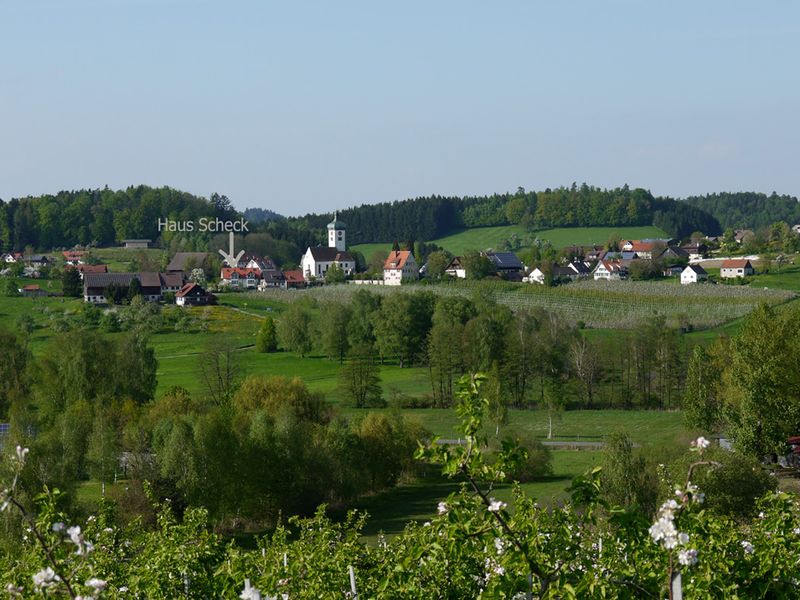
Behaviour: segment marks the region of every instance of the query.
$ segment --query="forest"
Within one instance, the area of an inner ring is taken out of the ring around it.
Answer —
[[[710,235],[722,233],[718,221],[697,206],[667,198],[657,198],[647,191],[626,186],[609,190],[576,184],[532,193],[521,188],[514,193],[459,198],[435,196],[365,205],[339,211],[339,217],[347,223],[349,244],[400,241],[429,241],[461,228],[518,224],[530,230],[550,227],[655,225],[675,237],[683,238],[698,230]],[[158,230],[158,220],[188,221],[206,217],[229,219],[239,216],[230,199],[215,193],[207,199],[167,187],[155,188],[142,185],[115,191],[110,189],[63,191],[57,194],[0,201],[0,250],[48,250],[79,245],[112,246],[127,238],[144,238],[153,240],[154,245],[172,250],[205,250],[212,244],[211,236]],[[325,228],[331,217],[329,213],[282,218],[271,210],[248,209],[243,212],[251,217],[250,232],[263,234],[269,247],[295,261],[305,247],[324,242]]]
[[[768,227],[775,223],[782,221],[791,225],[800,224],[800,204],[797,197],[786,195],[779,195],[774,191],[770,195],[754,192],[725,192],[685,198],[686,203],[711,215],[719,222],[723,229],[759,229]]]

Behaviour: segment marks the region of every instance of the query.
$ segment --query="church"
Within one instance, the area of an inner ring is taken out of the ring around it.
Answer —
[[[352,275],[355,271],[356,266],[355,259],[346,249],[345,224],[337,218],[336,212],[332,221],[327,225],[328,237],[328,246],[309,247],[301,259],[301,268],[305,280],[322,279],[329,268],[335,264],[348,276]]]

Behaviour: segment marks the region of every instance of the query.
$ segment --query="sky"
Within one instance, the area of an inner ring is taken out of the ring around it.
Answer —
[[[151,0],[0,0],[0,199],[85,188],[166,185],[207,197],[213,192],[227,195],[237,208],[261,207],[292,215],[426,195],[475,195],[585,183],[602,187],[629,185],[676,197],[725,191],[752,190],[800,195],[797,143],[800,138],[800,2],[775,0],[767,3],[744,1],[545,0],[356,2]]]

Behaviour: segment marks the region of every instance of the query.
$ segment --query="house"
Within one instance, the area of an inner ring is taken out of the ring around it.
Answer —
[[[246,254],[238,261],[237,267],[241,268],[254,269],[261,271],[273,271],[277,270],[275,263],[268,257],[260,257],[256,255]]]
[[[792,226],[792,231],[798,234],[800,234],[800,224],[797,224]]]
[[[269,288],[286,288],[286,279],[283,273],[277,269],[261,270],[261,279],[258,285],[258,291],[264,291]]]
[[[162,297],[167,293],[171,293],[175,294],[185,285],[184,274],[181,272],[174,272],[170,273],[160,273],[159,276],[161,284],[161,293]]]
[[[177,252],[170,261],[167,267],[167,272],[172,272],[176,273],[181,272],[187,272],[194,268],[202,267],[209,254],[205,252]]]
[[[261,279],[261,273],[255,269],[245,269],[226,267],[221,268],[220,284],[224,286],[228,286],[234,289],[256,289]]]
[[[80,264],[74,265],[69,263],[65,265],[65,270],[69,270],[73,269],[77,270],[80,274],[81,279],[83,279],[86,273],[107,273],[108,271],[107,266],[103,264],[97,265]]]
[[[305,287],[305,279],[301,270],[286,270],[282,272],[285,282],[285,286],[287,289],[292,288],[300,288]]]
[[[653,259],[653,254],[658,252],[660,248],[667,246],[667,240],[629,240],[621,243],[620,250],[624,253],[635,253],[640,259]]]
[[[663,261],[669,261],[673,262],[677,261],[686,262],[690,260],[692,255],[683,247],[671,246],[664,249],[657,257],[659,259]],[[702,258],[702,253],[699,257]]]
[[[450,262],[447,266],[445,270],[445,274],[452,277],[457,278],[466,279],[466,270],[463,264],[463,258],[456,256]]]
[[[707,272],[699,265],[689,265],[681,272],[680,279],[682,285],[696,283],[701,281],[705,281],[709,278]]]
[[[383,276],[384,285],[400,285],[404,282],[415,281],[419,278],[419,270],[413,254],[410,250],[392,250],[384,263],[383,270],[384,278]]]
[[[152,241],[153,240],[147,239],[126,239],[121,241],[125,249],[148,249]]]
[[[703,243],[698,242],[694,242],[685,245],[680,248],[688,254],[688,259],[691,261],[695,261],[700,260],[708,254],[709,250],[707,245]]]
[[[745,241],[754,236],[754,232],[749,229],[740,229],[734,231],[734,237],[735,241],[739,244],[743,244]]]
[[[135,274],[141,286],[140,293],[147,301],[158,301],[162,299],[162,283],[160,274],[156,272],[144,272]]]
[[[24,257],[24,261],[30,265],[38,268],[45,267],[49,266],[53,262],[48,256],[39,254],[35,254],[33,255],[29,255]]]
[[[720,274],[720,278],[733,278],[750,276],[754,274],[754,268],[748,259],[729,259],[722,262]]]
[[[352,275],[355,271],[356,266],[355,259],[350,253],[346,251],[345,223],[337,219],[338,214],[334,213],[334,220],[327,225],[328,235],[328,246],[309,247],[301,259],[301,270],[306,281],[323,278],[328,269],[335,265],[343,271],[346,276]]]
[[[102,304],[106,302],[105,295],[105,291],[109,286],[114,285],[123,288],[129,288],[133,279],[137,275],[134,273],[86,273],[83,278],[84,290],[84,301],[96,304]]]
[[[175,300],[176,305],[183,306],[195,306],[211,304],[217,299],[198,284],[191,282],[186,284],[176,293]]]
[[[16,252],[11,252],[6,254],[2,255],[2,260],[6,263],[12,264],[22,261],[23,257],[22,253]]]
[[[75,266],[84,264],[84,259],[86,255],[86,251],[67,250],[62,252],[66,266],[67,265]]]
[[[606,249],[604,247],[595,245],[586,251],[584,256],[587,261],[593,262],[605,258],[606,253]]]
[[[31,284],[24,286],[18,290],[21,295],[25,297],[35,297],[48,296],[48,292],[46,290],[42,290],[39,285]]]
[[[618,260],[604,260],[599,261],[592,272],[594,280],[598,280],[602,279],[611,281],[612,280],[621,280],[626,279],[628,275],[628,268]]]
[[[546,277],[545,272],[541,268],[537,266],[532,269],[527,276],[523,278],[523,282],[533,283],[537,283],[543,285]]]
[[[488,252],[485,256],[492,262],[495,270],[498,274],[504,274],[523,273],[524,267],[519,258],[512,252]]]
[[[662,271],[662,275],[665,277],[679,277],[685,268],[685,264],[672,264],[674,265],[665,266]]]
[[[592,271],[586,263],[579,261],[573,261],[565,265],[553,265],[551,270],[552,280],[567,280],[574,281],[588,278]],[[544,271],[540,268],[536,267],[522,280],[532,283],[544,284],[546,276]]]

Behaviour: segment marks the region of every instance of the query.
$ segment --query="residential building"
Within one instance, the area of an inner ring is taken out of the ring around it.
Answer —
[[[187,272],[194,268],[202,267],[208,256],[208,253],[204,252],[177,252],[170,261],[167,267],[167,272]]]
[[[175,303],[180,306],[195,306],[213,304],[216,300],[214,296],[208,292],[197,283],[190,282],[184,285],[176,294],[175,299]]]
[[[45,255],[39,254],[32,255],[24,256],[23,260],[30,265],[37,268],[46,267],[50,265],[54,262],[51,258]]]
[[[705,281],[709,278],[707,272],[699,265],[687,265],[680,275],[680,280],[682,285],[696,283],[701,281]]]
[[[64,269],[73,269],[77,270],[80,274],[81,279],[83,279],[86,273],[108,273],[107,265],[102,264],[98,265],[79,264],[75,265],[71,264],[66,264]]]
[[[301,270],[286,270],[282,272],[285,280],[285,286],[287,289],[294,288],[300,288],[305,287],[306,283],[305,279]]]
[[[413,281],[417,281],[419,274],[419,270],[413,254],[410,250],[392,250],[384,263],[383,276],[384,285],[400,285],[404,282]]]
[[[30,284],[18,289],[18,290],[21,295],[25,297],[35,297],[48,296],[48,292],[46,290],[42,290],[39,285],[34,284]]]
[[[463,258],[456,256],[450,262],[447,266],[445,270],[445,274],[452,277],[457,278],[466,279],[466,270],[463,264]]]
[[[221,268],[220,284],[224,286],[228,286],[234,289],[256,289],[261,279],[261,272],[255,269],[245,269],[225,267]]]
[[[83,265],[85,261],[86,251],[67,250],[69,251],[63,251],[62,253],[66,265],[73,265],[71,266]]]
[[[512,252],[489,252],[484,255],[493,263],[493,265],[495,272],[502,275],[505,274],[521,274],[524,270],[524,266],[518,257]]]
[[[618,260],[599,260],[592,273],[594,280],[598,280],[602,279],[611,281],[612,280],[619,280],[626,279],[628,275],[628,268]]]
[[[723,278],[733,278],[750,276],[754,274],[754,268],[748,259],[730,259],[728,260],[724,260],[721,266],[720,277]]]

